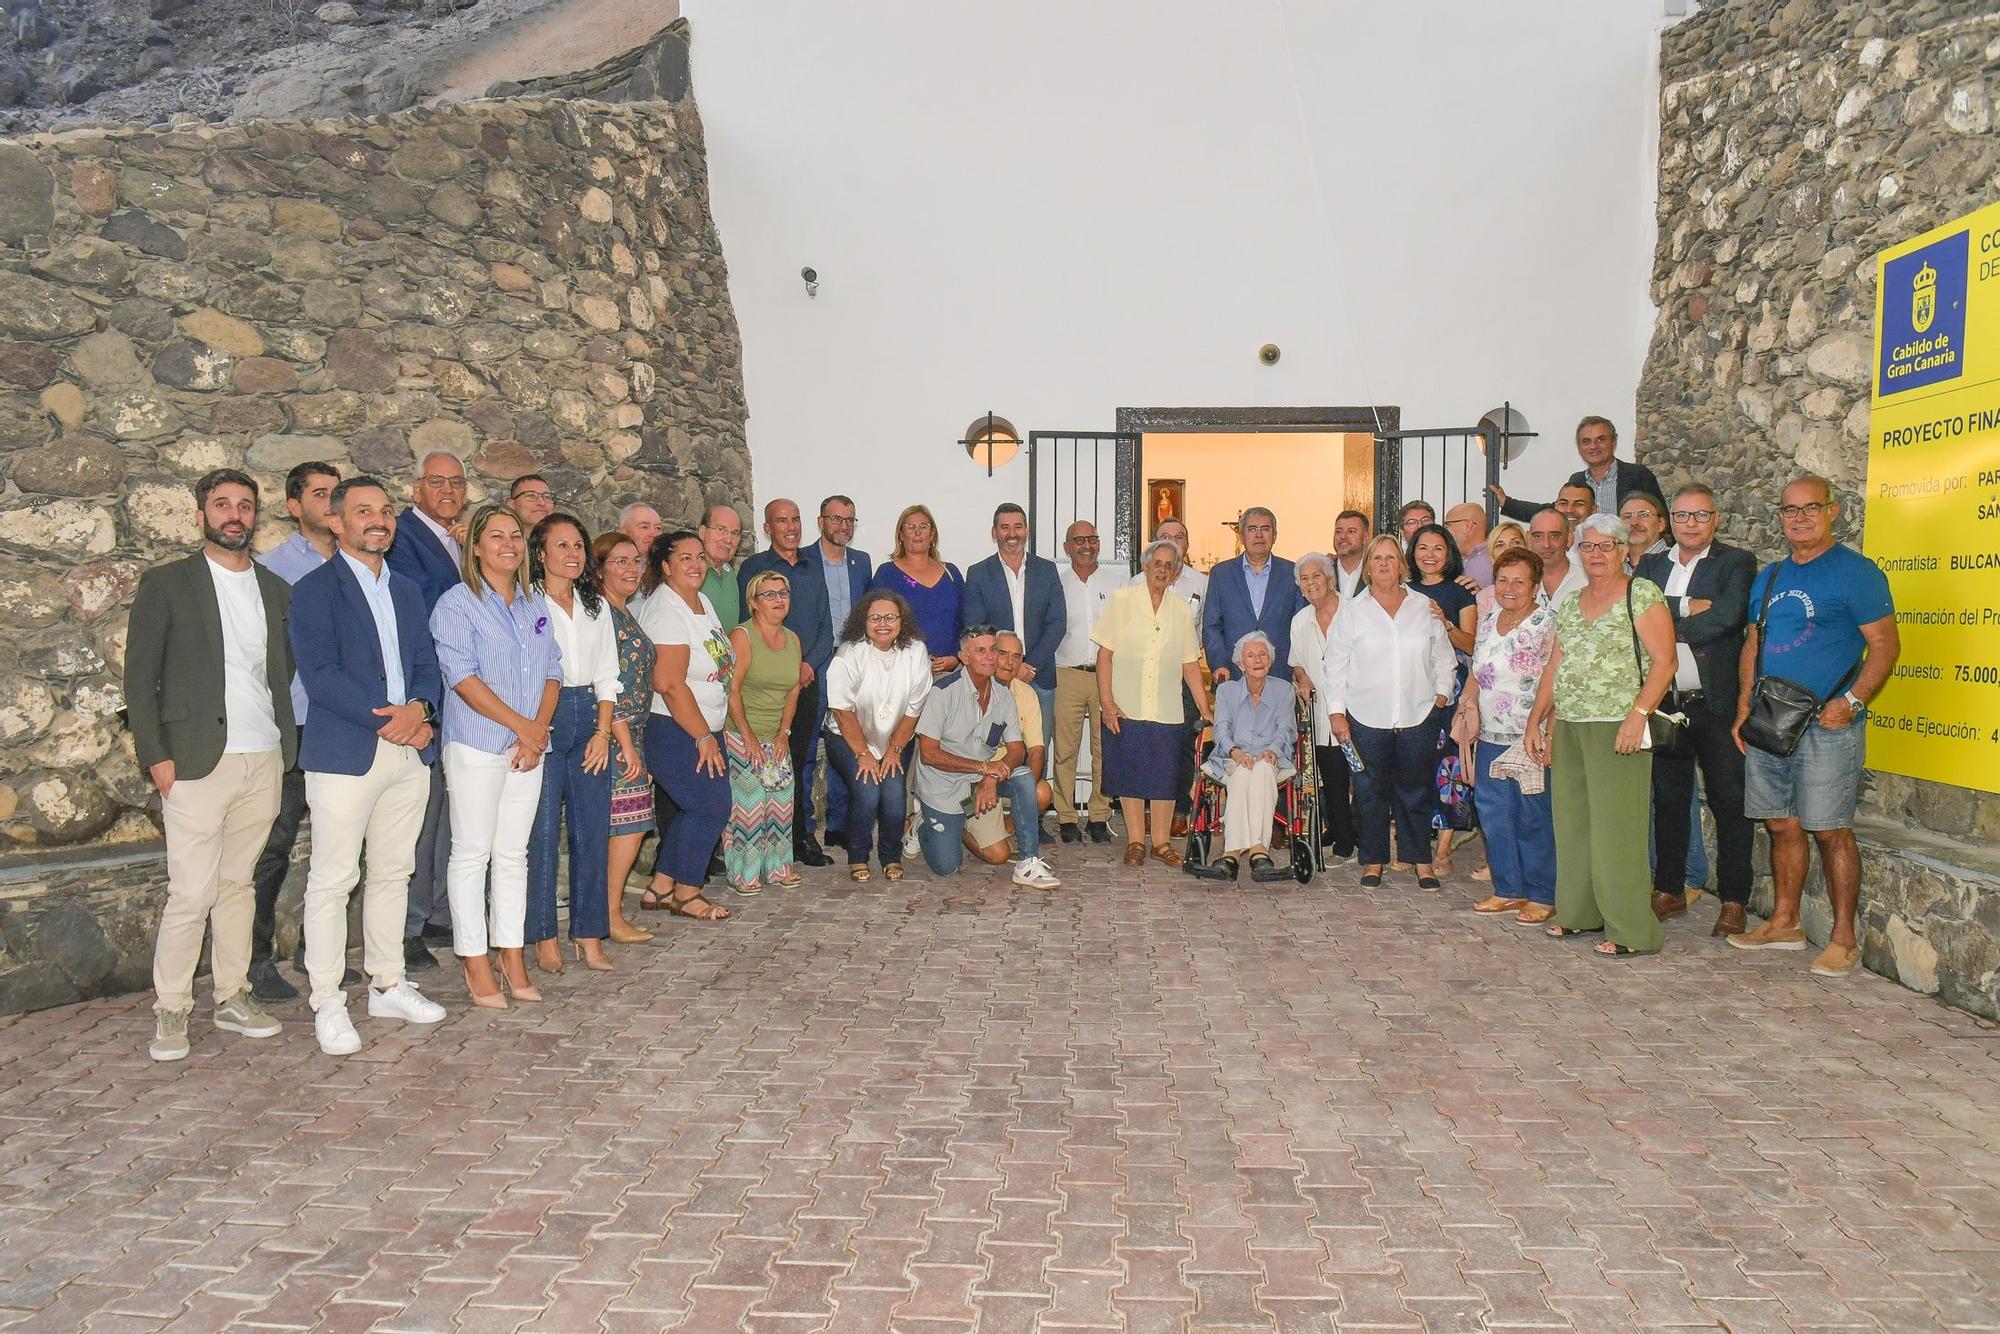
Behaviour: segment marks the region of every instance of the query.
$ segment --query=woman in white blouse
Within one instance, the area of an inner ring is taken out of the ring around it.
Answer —
[[[562,683],[542,770],[542,793],[528,844],[529,890],[525,937],[534,947],[539,968],[559,973],[563,958],[556,942],[558,844],[567,813],[570,875],[570,936],[579,958],[592,970],[610,970],[602,942],[609,933],[607,885],[611,788],[610,745],[615,735],[629,767],[635,755],[625,723],[613,718],[620,685],[612,614],[597,589],[589,538],[578,518],[556,512],[539,521],[529,536],[531,586],[546,599],[551,631],[561,652]]]
[[[894,592],[872,591],[855,605],[842,629],[840,645],[826,672],[827,721],[824,729],[830,763],[849,787],[847,850],[851,880],[868,881],[870,854],[878,839],[885,878],[896,882],[904,873],[900,862],[908,807],[906,778],[918,716],[931,687],[931,659],[907,601]]]
[[[1393,536],[1377,535],[1364,550],[1363,591],[1340,606],[1328,633],[1323,680],[1330,730],[1338,740],[1352,742],[1365,768],[1356,778],[1362,888],[1379,888],[1389,851],[1389,829],[1393,818],[1402,856],[1416,864],[1419,888],[1433,892],[1441,887],[1430,858],[1437,749],[1454,683],[1456,661],[1442,621],[1432,613],[1430,600],[1406,587],[1410,574],[1402,548]]]
[[[1350,794],[1350,774],[1344,753],[1332,737],[1323,684],[1327,636],[1342,599],[1338,596],[1336,567],[1331,557],[1313,551],[1297,559],[1294,575],[1306,604],[1293,616],[1290,633],[1293,684],[1298,696],[1311,704],[1314,751],[1322,818],[1322,840],[1337,859],[1355,855],[1356,837]]]

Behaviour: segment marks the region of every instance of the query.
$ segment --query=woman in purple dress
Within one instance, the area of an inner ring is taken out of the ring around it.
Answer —
[[[930,651],[933,677],[940,677],[958,667],[956,652],[960,631],[964,581],[958,569],[940,558],[935,518],[926,506],[919,504],[907,507],[898,518],[893,556],[877,569],[870,587],[891,591],[904,598],[912,608],[918,630]]]

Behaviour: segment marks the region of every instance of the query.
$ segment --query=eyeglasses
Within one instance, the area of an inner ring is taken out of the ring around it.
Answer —
[[[1069,539],[1072,544],[1079,546],[1097,546],[1101,544],[1101,538],[1093,536],[1081,536]]]
[[[513,493],[512,500],[528,500],[553,503],[556,497],[552,491],[531,489]]]
[[[767,589],[756,594],[758,600],[772,601],[789,600],[791,595],[788,589]]]
[[[446,476],[426,475],[420,478],[423,484],[437,489],[452,490],[464,490],[467,486],[467,479],[462,476]]]
[[[852,527],[858,522],[855,516],[829,515],[820,515],[821,520],[830,526],[843,526]]]
[[[610,558],[603,562],[603,568],[644,568],[644,560],[635,556],[619,556]]]
[[[1267,524],[1244,525],[1241,531],[1245,534],[1271,535],[1275,533],[1275,526]]]
[[[1719,511],[1707,509],[1697,510],[1677,510],[1672,512],[1670,518],[1677,523],[1703,523],[1717,516]]]
[[[1620,544],[1609,541],[1602,542],[1577,542],[1576,549],[1580,552],[1610,553],[1618,550]]]
[[[872,614],[866,617],[866,623],[870,625],[899,625],[901,620],[900,615],[894,612],[883,614]]]
[[[1817,518],[1825,509],[1829,508],[1832,502],[1812,502],[1801,505],[1786,504],[1778,506],[1776,511],[1781,519],[1789,520],[1798,517]]]

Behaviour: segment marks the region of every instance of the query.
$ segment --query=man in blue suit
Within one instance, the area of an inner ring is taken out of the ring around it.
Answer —
[[[1296,582],[1293,562],[1273,554],[1277,524],[1271,509],[1253,506],[1240,515],[1238,530],[1242,554],[1217,563],[1209,572],[1208,595],[1202,610],[1203,647],[1216,684],[1230,678],[1234,646],[1243,635],[1261,629],[1273,642],[1273,671],[1282,679],[1289,679],[1291,621],[1304,604]]]
[[[873,568],[869,555],[850,546],[856,523],[856,506],[850,497],[836,493],[821,501],[818,518],[820,538],[808,553],[819,564],[827,592],[831,634],[829,655],[838,648],[840,636],[850,613],[872,580]],[[826,843],[844,847],[848,808],[848,791],[837,770],[829,764],[827,771]],[[795,719],[795,731],[807,729],[809,767],[817,764],[821,727],[825,714],[825,696],[821,692],[817,717]]]
[[[996,507],[991,530],[997,552],[967,569],[961,621],[966,625],[984,624],[1015,633],[1023,642],[1023,660],[1018,677],[1032,688],[1040,705],[1045,737],[1053,726],[1056,679],[1055,655],[1068,630],[1065,597],[1059,570],[1053,561],[1028,552],[1029,531],[1026,513],[1020,505],[1009,502]]]
[[[321,1049],[332,1056],[350,1054],[361,1047],[340,986],[345,965],[348,898],[358,880],[364,847],[368,864],[362,911],[370,1016],[435,1024],[446,1012],[407,981],[402,950],[407,894],[436,758],[435,724],[444,689],[421,594],[414,583],[391,572],[386,560],[397,524],[385,487],[369,476],[340,481],[330,496],[328,521],[337,542],[336,555],[294,585],[291,633],[299,680],[310,704],[300,749],[314,836],[304,898],[304,934],[311,1003]]]
[[[427,618],[443,594],[462,582],[461,547],[454,531],[466,505],[467,481],[463,463],[447,451],[432,451],[420,460],[413,490],[414,508],[404,512],[386,558],[389,568],[418,588]],[[404,948],[406,967],[419,971],[437,966],[424,939],[446,940],[450,938],[446,875],[451,841],[443,764],[430,766],[430,791],[409,886]]]

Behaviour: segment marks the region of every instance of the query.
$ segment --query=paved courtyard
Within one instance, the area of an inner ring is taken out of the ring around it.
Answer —
[[[144,1001],[98,1002],[0,1022],[0,1323],[44,1330],[299,1328],[412,1330],[1519,1329],[2000,1329],[2000,1047],[1991,1028],[1871,976],[1818,982],[1801,955],[1742,957],[1706,938],[1709,904],[1675,925],[1662,958],[1617,963],[1465,910],[1476,890],[1462,875],[1437,896],[1401,884],[1364,896],[1350,870],[1298,887],[1217,892],[1151,865],[1136,879],[1101,850],[1062,849],[1063,892],[1012,891],[998,877],[855,887],[830,872],[748,902],[722,927],[656,918],[657,941],[616,951],[620,971],[546,980],[547,1005],[469,1012],[455,981],[435,985],[453,1016],[429,1033],[358,1018],[368,1048],[345,1061],[319,1055],[301,1003],[276,1042],[223,1038],[198,1008],[191,1059],[151,1064]]]

